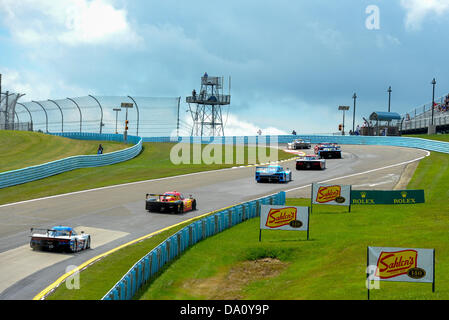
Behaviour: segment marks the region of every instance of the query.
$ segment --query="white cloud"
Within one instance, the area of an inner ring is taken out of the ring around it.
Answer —
[[[401,0],[401,5],[407,12],[405,21],[405,25],[407,29],[412,30],[417,30],[421,28],[421,26],[425,19],[430,18],[441,18],[449,9],[449,0]]]
[[[50,98],[85,95],[85,90],[77,87],[67,85],[62,79],[55,79],[51,84],[43,80],[40,75],[33,72],[13,70],[14,69],[2,68],[0,65],[0,72],[2,75],[2,91],[4,92],[7,90],[12,93],[26,94],[20,101],[42,100],[46,100]]]
[[[225,128],[224,128],[226,136],[254,136],[258,135],[259,128],[262,132],[262,135],[283,135],[290,134],[285,131],[272,126],[266,127],[259,127],[255,124],[250,122],[241,120],[235,115],[230,113],[229,115],[223,114],[223,120],[225,124]],[[186,135],[190,135],[190,130],[193,124],[192,117],[191,119],[190,113],[186,115],[184,121],[182,122],[186,124],[182,126],[184,130],[179,133]]]
[[[230,113],[226,124],[225,130],[225,134],[231,136],[247,136],[245,135],[252,136],[256,135],[260,128],[261,132],[262,130],[262,135],[284,135],[289,133],[272,126],[268,127],[261,128],[250,122],[241,120],[236,116]],[[226,121],[226,119],[223,120]]]
[[[66,0],[62,1],[46,0],[1,0],[0,5],[0,13],[3,13],[3,22],[17,41],[26,44],[43,44],[52,41],[68,45],[93,44],[112,43],[120,45],[138,44],[141,40],[140,36],[134,31],[127,17],[127,11],[123,9],[117,9],[112,5],[110,0]]]

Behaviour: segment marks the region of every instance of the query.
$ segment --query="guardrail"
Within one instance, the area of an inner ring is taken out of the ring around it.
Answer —
[[[40,165],[0,173],[0,189],[33,181],[77,169],[91,167],[97,167],[109,165],[129,160],[137,156],[142,151],[142,137],[128,136],[128,142],[134,144],[132,147],[110,153],[98,155],[86,155],[74,156],[50,162]],[[57,133],[52,135],[60,136],[75,139],[88,140],[111,141],[123,142],[123,135],[88,133]]]
[[[175,143],[182,142],[186,143],[221,144],[265,144],[269,147],[270,143],[277,144],[284,144],[291,142],[295,139],[302,139],[310,141],[312,143],[320,143],[325,142],[341,144],[358,145],[378,145],[404,147],[423,149],[436,152],[449,153],[449,143],[440,141],[420,138],[404,137],[367,136],[348,136],[314,135],[281,135],[279,136],[244,136],[222,137],[163,137],[143,138],[143,142],[170,142]]]
[[[200,241],[212,236],[249,219],[255,218],[260,216],[260,207],[262,204],[281,205],[285,205],[285,192],[281,192],[276,194],[240,204],[214,213],[190,224],[179,231],[164,241],[146,255],[135,264],[131,268],[105,295],[101,300],[131,300],[135,295],[137,291],[141,288],[167,264],[175,259],[183,253],[186,249]]]

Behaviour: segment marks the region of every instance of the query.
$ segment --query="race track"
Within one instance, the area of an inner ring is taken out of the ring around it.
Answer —
[[[91,258],[137,238],[202,214],[238,203],[285,190],[288,197],[307,197],[311,192],[307,186],[314,182],[323,182],[331,179],[335,182],[353,184],[354,189],[392,189],[396,185],[409,162],[427,155],[426,151],[414,149],[378,146],[361,146],[343,145],[343,159],[327,160],[327,169],[323,171],[295,171],[294,161],[283,163],[283,167],[292,168],[294,180],[287,184],[257,184],[254,179],[255,167],[227,169],[161,179],[105,188],[13,204],[0,206],[0,214],[2,221],[0,228],[0,299],[31,299],[42,290],[66,272],[68,266],[79,265]],[[92,249],[75,254],[65,254],[38,252],[32,250],[29,246],[30,227],[50,228],[55,225],[69,225],[92,235]],[[192,194],[197,198],[198,210],[181,215],[149,213],[144,209],[145,193],[161,193],[175,190],[187,195]]]

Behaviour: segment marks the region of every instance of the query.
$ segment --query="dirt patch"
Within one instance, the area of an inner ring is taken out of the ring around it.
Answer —
[[[416,170],[419,164],[419,161],[415,161],[406,166],[403,171],[400,179],[394,188],[394,190],[399,190],[406,189]]]
[[[182,286],[188,290],[190,294],[212,300],[239,300],[244,299],[243,290],[247,285],[254,281],[272,278],[280,274],[288,265],[288,264],[277,259],[267,258],[256,260],[242,262],[234,266],[228,272],[223,272],[216,276],[211,278],[189,280]]]

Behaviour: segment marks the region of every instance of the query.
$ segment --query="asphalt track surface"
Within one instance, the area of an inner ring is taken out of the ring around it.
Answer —
[[[66,273],[71,266],[77,266],[98,255],[135,239],[191,218],[238,203],[254,199],[281,191],[287,191],[287,197],[310,197],[310,184],[314,182],[334,182],[352,184],[354,189],[392,189],[398,182],[407,165],[413,160],[429,155],[427,151],[414,149],[379,146],[363,146],[343,145],[343,159],[327,160],[327,168],[323,171],[296,171],[294,161],[282,163],[282,166],[292,168],[294,180],[286,184],[263,183],[259,184],[254,181],[255,167],[247,167],[219,170],[110,187],[0,206],[0,216],[2,220],[0,227],[0,300],[31,299],[62,275]],[[69,225],[92,235],[92,249],[74,254],[65,254],[33,251],[29,246],[30,227],[50,228],[56,225]],[[146,212],[144,206],[145,193],[162,193],[175,190],[187,195],[192,194],[197,200],[199,210],[179,215]]]

